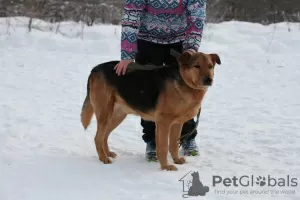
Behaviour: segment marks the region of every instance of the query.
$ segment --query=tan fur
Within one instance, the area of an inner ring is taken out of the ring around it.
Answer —
[[[91,74],[89,81],[90,91],[84,103],[81,114],[81,121],[84,128],[86,129],[91,121],[94,112],[97,120],[97,132],[95,138],[95,143],[99,158],[104,164],[113,163],[109,157],[115,157],[116,153],[109,151],[108,140],[109,134],[123,121],[128,114],[133,114],[141,117],[146,120],[150,120],[156,122],[156,136],[157,156],[162,170],[177,170],[177,168],[169,163],[167,157],[169,151],[175,164],[181,164],[185,163],[184,157],[179,157],[178,148],[178,142],[183,124],[188,120],[196,116],[208,87],[203,85],[203,80],[206,75],[213,79],[214,73],[214,68],[209,68],[212,66],[214,67],[216,63],[221,64],[219,56],[215,54],[196,53],[192,54],[184,53],[178,61],[180,65],[180,73],[186,85],[180,85],[175,80],[167,82],[165,92],[161,93],[159,97],[156,109],[152,112],[144,113],[138,110],[133,110],[106,82],[101,74]],[[199,65],[200,68],[194,67]],[[170,140],[170,145],[168,144]]]
[[[84,128],[84,130],[85,128],[86,130],[89,125],[91,121],[92,117],[94,113],[94,111],[92,105],[91,105],[89,100],[88,97],[86,97],[84,103],[83,107],[82,108],[81,117],[81,121]]]

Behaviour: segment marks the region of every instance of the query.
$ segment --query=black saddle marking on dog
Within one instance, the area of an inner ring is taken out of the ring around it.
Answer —
[[[153,110],[156,106],[158,102],[158,98],[160,94],[164,91],[165,87],[167,81],[172,80],[177,80],[179,84],[185,84],[181,78],[178,65],[165,67],[152,70],[139,70],[129,73],[125,75],[118,76],[114,69],[115,65],[120,61],[111,61],[100,64],[96,66],[92,69],[92,73],[99,73],[103,74],[106,80],[112,87],[116,89],[117,93],[133,108],[143,112],[147,112]]]

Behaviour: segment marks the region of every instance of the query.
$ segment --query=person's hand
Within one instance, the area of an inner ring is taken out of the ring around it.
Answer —
[[[194,54],[194,51],[190,50],[185,50],[184,53],[189,53],[190,55]]]
[[[120,76],[122,72],[122,75],[125,75],[127,68],[129,63],[133,62],[133,60],[121,60],[114,68],[116,71],[117,75],[118,75]]]

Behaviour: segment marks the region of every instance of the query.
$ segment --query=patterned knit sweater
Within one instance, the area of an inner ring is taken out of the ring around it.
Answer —
[[[201,42],[204,23],[206,15],[206,0],[125,0],[122,21],[121,53],[121,59],[134,59],[137,51],[137,39],[141,39],[152,42],[162,44],[169,44],[182,41],[184,50],[198,51]]]

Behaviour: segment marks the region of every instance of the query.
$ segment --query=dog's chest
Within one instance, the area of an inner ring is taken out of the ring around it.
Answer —
[[[179,118],[178,120],[182,122],[184,122],[190,119],[191,119],[197,115],[200,107],[200,104],[196,105],[193,105],[184,109],[178,117]]]
[[[161,112],[161,116],[163,116],[163,118],[168,117],[175,119],[175,121],[183,123],[190,119],[191,119],[197,115],[200,107],[201,106],[201,102],[200,101],[196,102],[196,101],[191,102],[181,101],[176,101],[172,102],[167,103],[169,104],[164,104],[164,108],[159,110],[163,111]]]
[[[175,119],[180,122],[184,122],[196,116],[202,103],[203,98],[206,92],[206,90],[193,90],[189,88],[186,88],[174,83],[170,82],[168,85],[167,90],[168,92],[161,97],[160,110],[162,111],[162,115],[165,117],[169,116],[170,117]]]

